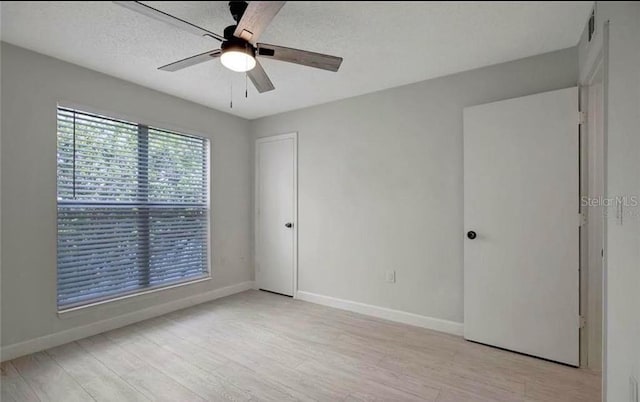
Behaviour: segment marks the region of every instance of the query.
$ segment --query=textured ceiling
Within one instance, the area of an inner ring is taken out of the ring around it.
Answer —
[[[153,20],[110,2],[23,2],[3,1],[2,6],[2,40],[20,46],[242,117],[254,118],[318,104],[471,69],[570,47],[576,45],[593,2],[288,2],[266,30],[259,41],[342,56],[344,61],[338,74],[271,60],[261,61],[277,89],[260,95],[249,85],[249,98],[244,98],[244,74],[230,72],[216,60],[173,73],[155,70],[158,66],[218,47],[219,42],[185,33],[167,24]],[[233,22],[226,2],[144,2],[150,5],[218,33]],[[234,108],[229,110],[231,81],[233,85]]]

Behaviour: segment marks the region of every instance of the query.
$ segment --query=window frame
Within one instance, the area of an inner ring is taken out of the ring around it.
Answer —
[[[211,206],[212,171],[211,160],[213,145],[213,140],[210,135],[206,135],[196,131],[176,126],[172,124],[159,122],[147,119],[133,117],[128,114],[110,111],[68,101],[58,101],[54,110],[55,115],[56,137],[56,161],[58,152],[57,137],[58,109],[63,108],[100,116],[105,118],[132,123],[139,127],[144,126],[147,132],[150,128],[186,136],[203,139],[206,143],[205,169],[207,174],[206,187],[206,208],[207,216],[206,245],[207,249],[206,272],[201,276],[165,284],[138,289],[111,296],[90,300],[85,303],[66,307],[59,307],[57,302],[58,286],[57,280],[58,276],[58,248],[56,244],[56,279],[55,289],[57,313],[59,317],[68,316],[75,312],[98,306],[149,294],[210,281],[213,273],[212,264],[212,256],[214,252],[212,235],[213,217]],[[56,212],[56,243],[58,238],[58,195],[57,172],[54,197]]]

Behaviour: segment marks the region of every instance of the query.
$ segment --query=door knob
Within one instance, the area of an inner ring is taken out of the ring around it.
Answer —
[[[285,224],[285,227],[290,228],[294,227],[293,226],[293,223],[289,222]]]
[[[476,238],[477,236],[476,232],[474,231],[468,231],[467,233],[467,237],[472,240]]]

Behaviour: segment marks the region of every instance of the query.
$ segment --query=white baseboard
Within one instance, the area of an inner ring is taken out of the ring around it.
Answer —
[[[336,308],[397,322],[442,332],[460,336],[463,336],[463,323],[445,320],[392,309],[331,297],[303,291],[298,291],[296,297],[297,299]]]
[[[4,361],[57,346],[94,335],[155,317],[175,311],[254,288],[254,281],[248,281],[214,290],[208,292],[196,294],[188,297],[118,316],[86,325],[47,335],[2,347],[0,351],[0,360]]]

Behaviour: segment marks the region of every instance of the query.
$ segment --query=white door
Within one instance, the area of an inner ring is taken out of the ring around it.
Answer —
[[[575,366],[579,365],[579,227],[578,92],[576,87],[466,108],[464,114],[464,334],[467,339]]]
[[[256,268],[256,280],[258,288],[290,296],[294,295],[296,254],[296,206],[297,202],[296,175],[296,133],[257,139],[256,144],[256,220],[255,224]]]

